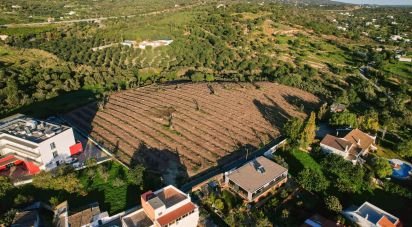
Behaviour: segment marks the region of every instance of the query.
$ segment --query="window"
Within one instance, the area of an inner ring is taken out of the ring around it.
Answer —
[[[51,151],[52,150],[56,149],[56,146],[54,142],[50,144]]]
[[[58,152],[57,151],[53,151],[52,154],[53,154],[53,158],[56,158],[58,156]]]

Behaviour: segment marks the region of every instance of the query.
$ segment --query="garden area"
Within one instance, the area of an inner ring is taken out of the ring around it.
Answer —
[[[1,203],[0,210],[2,212],[6,211],[12,207],[4,207],[3,204],[15,204],[12,208],[19,209],[31,204],[33,202],[39,201],[50,204],[54,206],[62,202],[67,200],[71,211],[75,211],[94,202],[98,202],[101,210],[106,211],[111,215],[118,213],[132,207],[139,205],[140,201],[140,195],[146,190],[154,190],[160,188],[162,185],[159,174],[146,171],[142,166],[137,166],[129,170],[117,162],[111,161],[98,165],[92,165],[85,169],[75,172],[70,168],[66,166],[60,167],[53,173],[47,172],[43,172],[33,178],[33,183],[17,187],[10,187],[0,199]]]
[[[287,163],[290,174],[294,177],[290,180],[296,181],[302,189],[305,196],[298,198],[288,206],[288,213],[293,212],[297,207],[299,212],[308,211],[319,213],[327,217],[331,217],[342,222],[344,221],[339,213],[345,208],[354,205],[361,205],[363,202],[368,201],[390,213],[395,214],[405,223],[411,223],[411,219],[408,214],[411,212],[412,196],[410,184],[386,179],[392,172],[387,160],[373,154],[371,154],[364,165],[353,165],[339,156],[333,155],[326,155],[320,152],[320,148],[314,146],[312,152],[308,153],[292,147],[287,147],[283,150],[279,150],[275,153],[274,160],[280,164]],[[372,182],[372,176],[383,181],[383,185],[378,185]],[[327,197],[334,201],[333,204],[328,205]],[[310,199],[309,205],[304,201]],[[293,218],[300,214],[293,214]],[[276,217],[272,220],[279,220]],[[282,213],[277,214],[282,216]]]

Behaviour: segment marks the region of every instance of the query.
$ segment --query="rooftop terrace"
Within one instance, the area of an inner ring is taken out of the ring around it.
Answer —
[[[376,224],[384,215],[390,222],[394,223],[393,224],[397,222],[398,218],[375,206],[369,203],[365,202],[364,204],[357,209],[356,213],[363,217],[372,223]]]
[[[56,135],[70,128],[63,125],[59,125],[44,121],[38,120],[21,114],[17,114],[0,120],[0,136],[3,134],[14,136],[23,139],[27,140],[34,143],[40,143],[55,135]]]

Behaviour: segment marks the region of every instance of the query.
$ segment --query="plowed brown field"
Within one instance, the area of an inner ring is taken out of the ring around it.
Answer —
[[[160,171],[166,179],[184,173],[189,177],[212,166],[233,160],[266,143],[280,134],[279,130],[285,122],[292,116],[305,117],[307,113],[317,108],[319,101],[316,96],[298,89],[267,82],[262,82],[254,85],[245,83],[241,84],[231,83],[193,84],[165,85],[151,86],[115,93],[110,96],[104,108],[98,110],[96,102],[80,108],[65,114],[66,119],[74,126],[88,133],[117,155],[119,159],[128,164],[134,161],[144,163],[147,167]]]

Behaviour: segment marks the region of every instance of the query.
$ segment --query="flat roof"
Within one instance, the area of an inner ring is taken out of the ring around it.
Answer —
[[[263,156],[260,156],[254,160],[249,162],[237,169],[231,172],[227,176],[228,178],[239,186],[248,191],[253,193],[257,190],[273,180],[288,170],[280,165],[270,160]]]
[[[360,206],[356,211],[359,215],[365,218],[372,223],[375,224],[379,221],[384,217],[385,217],[391,222],[394,224],[395,224],[398,219],[398,218],[379,208],[367,202],[366,202]]]
[[[0,136],[2,133],[22,139],[26,140],[33,143],[40,143],[70,128],[70,127],[40,120],[33,118],[20,114],[16,114],[0,120]]]
[[[126,226],[135,227],[135,226],[144,227],[152,226],[153,224],[153,223],[148,217],[145,213],[143,209],[138,210],[124,217],[123,218],[123,222],[124,222]]]

